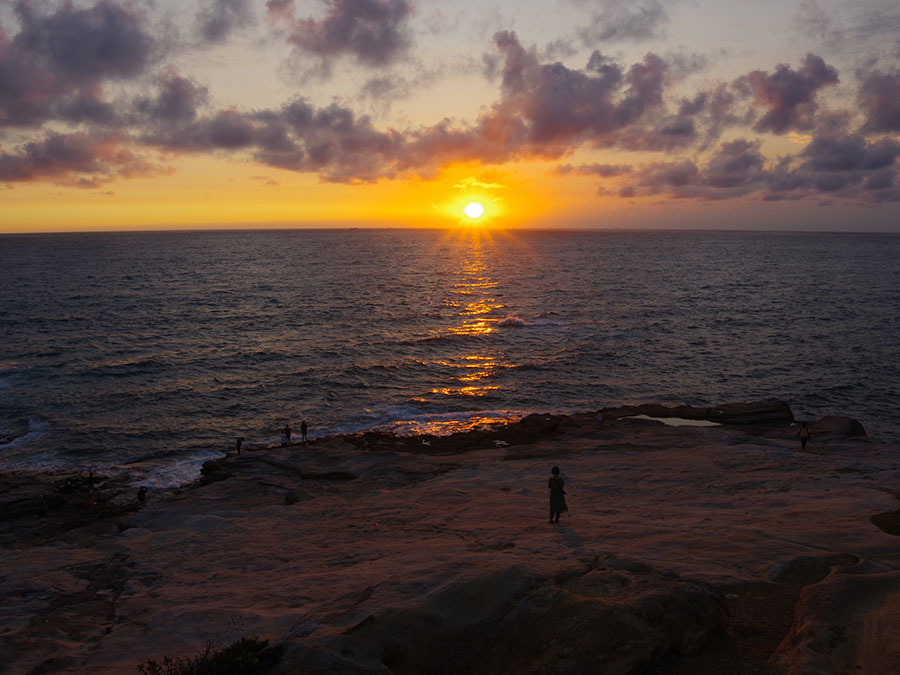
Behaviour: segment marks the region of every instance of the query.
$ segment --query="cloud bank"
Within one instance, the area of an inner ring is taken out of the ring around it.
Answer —
[[[690,80],[704,62],[650,51],[628,64],[605,48],[612,43],[647,39],[666,29],[668,12],[658,1],[585,3],[588,18],[579,38],[593,50],[580,68],[545,56],[555,51],[525,45],[514,30],[497,30],[482,56],[483,72],[496,93],[471,120],[438,119],[428,124],[387,127],[355,108],[353,96],[320,104],[299,90],[280,106],[241,106],[215,102],[207,86],[184,68],[187,43],[161,35],[165,17],[150,15],[156,6],[113,0],[86,3],[9,1],[0,42],[0,182],[45,182],[90,187],[125,178],[169,172],[167,156],[209,153],[250,160],[267,167],[313,174],[328,182],[363,183],[409,176],[431,177],[458,161],[495,165],[525,161],[546,161],[550,174],[597,180],[599,193],[631,199],[661,195],[684,200],[758,199],[768,201],[830,198],[869,205],[900,201],[897,166],[900,125],[900,66],[874,60],[843,76],[824,56],[808,52],[795,63],[751,70],[727,81]],[[361,71],[360,98],[387,99],[408,93],[408,83],[387,70],[409,58],[417,44],[413,0],[319,0],[317,15],[301,17],[293,0],[268,0],[258,22],[248,0],[203,0],[193,17],[191,45],[224,45],[243,29],[260,28],[291,51],[291,65],[324,77],[351,66]],[[829,27],[817,4],[806,2],[801,10],[804,24],[822,33]],[[628,162],[572,162],[577,153],[630,152]],[[765,148],[792,133],[804,134],[807,144],[774,154]],[[856,86],[855,99],[835,105],[828,96],[840,84]]]

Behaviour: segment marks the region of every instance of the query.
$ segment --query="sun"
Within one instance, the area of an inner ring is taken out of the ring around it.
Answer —
[[[467,217],[473,220],[477,220],[485,214],[485,208],[480,202],[472,201],[467,204],[463,209],[463,211]]]

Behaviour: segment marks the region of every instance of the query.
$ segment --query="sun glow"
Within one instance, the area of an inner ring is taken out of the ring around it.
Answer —
[[[467,217],[473,220],[477,220],[485,214],[485,208],[480,202],[472,201],[467,204],[463,209],[463,211]]]

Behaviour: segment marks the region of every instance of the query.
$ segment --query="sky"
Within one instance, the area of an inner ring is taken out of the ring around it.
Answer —
[[[507,228],[675,228],[900,231],[900,4],[892,0],[310,0],[0,0],[0,232],[243,227],[438,227],[476,224]],[[465,217],[463,208],[474,200],[486,210],[477,221]]]

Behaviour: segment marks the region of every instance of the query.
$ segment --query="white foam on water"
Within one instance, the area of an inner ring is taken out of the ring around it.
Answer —
[[[0,445],[0,453],[4,453],[7,451],[25,446],[37,441],[46,434],[49,429],[49,425],[37,417],[29,417],[28,424],[26,433],[11,440],[10,442]]]
[[[187,457],[177,459],[166,464],[151,467],[147,473],[138,477],[131,483],[135,487],[144,486],[153,489],[162,489],[180,487],[196,481],[200,476],[202,465],[207,461],[224,457],[225,453],[217,451],[207,451],[194,454]]]
[[[504,319],[500,320],[497,325],[504,327],[521,327],[530,325],[525,320],[515,315],[507,315]]]

